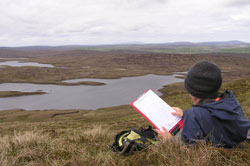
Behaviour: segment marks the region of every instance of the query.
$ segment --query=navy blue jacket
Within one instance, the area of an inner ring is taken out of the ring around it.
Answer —
[[[245,117],[241,107],[238,101],[234,97],[233,92],[228,90],[221,96],[221,100],[205,103],[201,103],[194,106],[188,110],[184,111],[183,120],[183,128],[181,136],[183,142],[188,143],[198,140],[205,140],[206,142],[210,142],[215,145],[226,147],[234,147],[239,145],[242,141],[246,140],[248,131],[250,127],[250,121]]]

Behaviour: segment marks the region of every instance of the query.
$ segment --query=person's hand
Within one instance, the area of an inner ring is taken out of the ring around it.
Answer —
[[[171,112],[171,114],[179,117],[182,118],[183,114],[183,110],[178,107],[172,107],[175,111],[176,112]]]
[[[160,130],[156,129],[156,131],[158,134],[159,139],[163,140],[164,141],[169,139],[172,138],[172,134],[171,136],[170,132],[167,131],[165,127],[162,127],[162,130]]]

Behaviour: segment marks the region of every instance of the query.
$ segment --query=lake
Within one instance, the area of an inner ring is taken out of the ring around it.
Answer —
[[[41,84],[19,83],[8,83],[0,84],[0,91],[16,91],[31,92],[41,90],[48,93],[41,95],[24,96],[4,98],[0,98],[0,110],[14,109],[17,108],[29,110],[65,109],[90,109],[94,110],[100,108],[123,105],[128,104],[132,102],[143,93],[149,89],[151,89],[159,95],[162,95],[158,90],[162,88],[165,85],[174,83],[179,82],[183,82],[183,79],[176,78],[175,76],[165,76],[149,74],[150,75],[135,77],[125,77],[118,79],[87,79],[65,80],[65,82],[72,82],[91,81],[102,82],[107,85],[97,86],[84,85],[70,86],[51,85]]]
[[[28,66],[43,67],[48,67],[50,68],[55,67],[53,65],[49,64],[42,64],[35,62],[30,62],[14,61],[3,61],[5,62],[0,62],[0,66],[5,66],[20,67]]]

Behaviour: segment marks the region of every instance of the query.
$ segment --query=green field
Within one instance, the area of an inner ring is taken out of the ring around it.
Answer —
[[[219,50],[223,53],[238,53],[249,54],[250,52],[250,47],[245,47],[241,48],[226,48]]]
[[[112,51],[120,51],[124,50],[131,51],[136,51],[152,53],[163,53],[182,54],[201,54],[220,53],[229,53],[246,54],[250,54],[250,47],[248,46],[200,46],[173,46],[163,47],[157,46],[159,47],[149,46],[148,47],[141,45],[143,46],[138,45],[140,46],[115,46],[97,47],[84,47],[74,48],[74,50],[84,50],[103,51],[109,52]]]
[[[171,48],[160,50],[161,49],[151,50],[150,51],[158,53],[167,53],[184,54],[200,54],[217,53],[230,53],[245,54],[249,54],[250,52],[250,47],[243,47],[239,48],[239,47],[226,48],[208,47],[200,46],[202,47],[189,47]]]

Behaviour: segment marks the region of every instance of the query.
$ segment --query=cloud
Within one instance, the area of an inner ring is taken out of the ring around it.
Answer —
[[[241,7],[245,7],[250,5],[250,1],[248,0],[228,0],[227,2],[226,0],[226,5],[230,7],[237,7],[235,8]]]
[[[234,8],[227,6],[231,3],[243,4],[242,0],[235,1],[229,0],[223,0],[219,1],[215,0],[204,1],[196,0],[104,0],[52,0],[14,0],[10,1],[6,0],[0,0],[0,7],[1,12],[0,19],[0,46],[9,45],[9,46],[26,45],[42,45],[81,44],[100,44],[123,43],[132,41],[151,42],[193,41],[226,40],[231,40],[235,39],[249,41],[246,36],[250,33],[249,26],[249,6]]]

